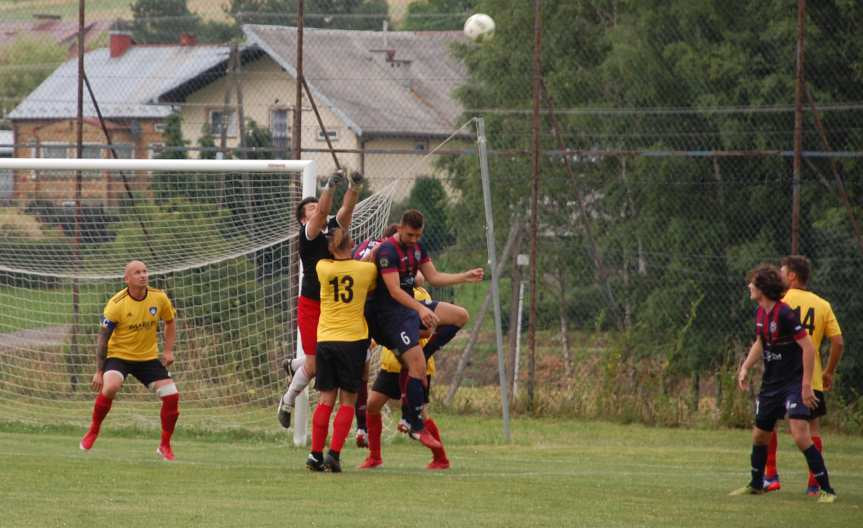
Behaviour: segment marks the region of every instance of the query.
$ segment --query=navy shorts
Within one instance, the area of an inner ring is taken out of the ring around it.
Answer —
[[[329,341],[329,342],[317,342],[315,388],[319,391],[326,391],[339,389],[356,394],[359,390],[362,380],[369,342],[366,338],[365,340],[346,342]]]
[[[103,368],[103,372],[114,371],[121,373],[124,379],[130,374],[137,378],[146,388],[153,382],[165,379],[171,379],[171,375],[165,366],[157,359],[142,361],[133,361],[112,357],[106,359]]]
[[[392,400],[399,400],[402,396],[400,385],[400,373],[389,372],[383,369],[379,371],[371,390],[385,395]],[[431,376],[427,374],[427,383],[424,392],[424,403],[429,403],[429,399],[431,383]]]
[[[424,328],[416,311],[401,305],[386,307],[381,307],[375,303],[367,303],[365,310],[365,315],[369,326],[370,336],[378,343],[395,352],[397,356],[418,345],[420,329]],[[433,312],[436,308],[439,302],[431,300],[421,302]]]
[[[811,419],[811,410],[803,403],[800,383],[784,387],[760,392],[756,400],[755,415],[755,426],[764,431],[772,431],[777,421],[783,419],[786,415],[790,419],[798,419],[807,420]]]

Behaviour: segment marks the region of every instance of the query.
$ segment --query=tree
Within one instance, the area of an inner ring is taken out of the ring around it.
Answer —
[[[304,26],[319,28],[381,30],[383,21],[388,19],[388,6],[386,0],[306,0],[304,4]],[[237,25],[248,24],[296,25],[298,0],[231,0],[230,4],[225,6],[225,12],[234,20]]]
[[[137,43],[177,43],[182,32],[197,34],[201,21],[201,17],[190,11],[187,4],[187,0],[135,0],[131,7],[133,17],[132,26],[133,37]]]
[[[416,180],[407,199],[402,207],[394,208],[393,213],[399,217],[407,209],[416,209],[423,213],[425,220],[425,226],[423,236],[423,244],[430,253],[437,253],[453,243],[454,239],[450,227],[448,216],[448,197],[441,181],[432,177],[423,177]]]
[[[474,11],[478,1],[474,0],[416,0],[407,5],[407,10],[402,29],[409,31],[434,31],[461,30],[467,17]]]
[[[15,105],[30,93],[50,75],[66,58],[66,50],[53,42],[27,35],[19,38],[10,46],[4,49],[0,55],[0,106],[0,117],[5,116],[8,109],[7,105]]]

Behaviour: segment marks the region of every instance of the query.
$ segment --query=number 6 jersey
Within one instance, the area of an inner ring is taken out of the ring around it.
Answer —
[[[377,273],[376,264],[350,259],[321,259],[315,267],[320,284],[320,318],[318,323],[317,338],[318,342],[332,341],[349,342],[367,339],[369,335],[368,327],[364,314],[365,303],[369,292],[375,288]]]

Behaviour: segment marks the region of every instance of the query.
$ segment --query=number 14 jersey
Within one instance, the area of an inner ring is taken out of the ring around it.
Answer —
[[[316,271],[320,284],[320,318],[318,323],[317,342],[334,341],[349,342],[367,339],[369,335],[368,325],[364,316],[364,309],[368,293],[376,287],[377,271],[375,264],[351,259],[321,259],[316,266]]]
[[[820,348],[822,340],[825,336],[830,338],[841,334],[841,330],[829,302],[809,291],[790,288],[782,301],[787,304],[797,313],[802,324],[807,330],[812,339],[816,351],[812,381],[812,389],[823,391],[822,365],[820,355]]]

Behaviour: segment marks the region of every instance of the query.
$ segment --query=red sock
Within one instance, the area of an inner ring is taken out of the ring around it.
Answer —
[[[328,435],[329,420],[332,410],[331,406],[319,403],[316,407],[313,415],[312,442],[311,451],[315,453],[322,452]]]
[[[354,407],[343,404],[339,407],[333,423],[333,436],[330,445],[330,450],[337,453],[341,451],[352,424],[354,416]]]
[[[94,405],[89,433],[98,434],[102,423],[104,419],[109,412],[111,408],[113,400],[105,396],[100,392],[97,396]]]
[[[441,448],[432,449],[434,460],[441,462],[448,461],[442,442],[439,431],[433,419],[430,418],[424,421],[424,425],[429,432],[437,441],[441,443]]]
[[[822,440],[820,436],[812,436],[812,441],[819,453],[822,452],[823,447]],[[808,487],[814,487],[819,485],[813,474],[809,471],[808,480]]]
[[[367,412],[368,441],[370,454],[369,455],[370,458],[381,459],[381,446],[382,424],[382,418],[380,413],[374,414],[376,413]]]
[[[765,467],[764,478],[767,479],[775,479],[777,474],[776,459],[778,439],[775,429],[771,434],[768,446],[767,462]]]
[[[178,405],[179,401],[179,394],[175,393],[161,398],[162,402],[160,414],[162,428],[161,437],[161,445],[170,445],[170,440],[175,428],[176,423],[179,415]]]

